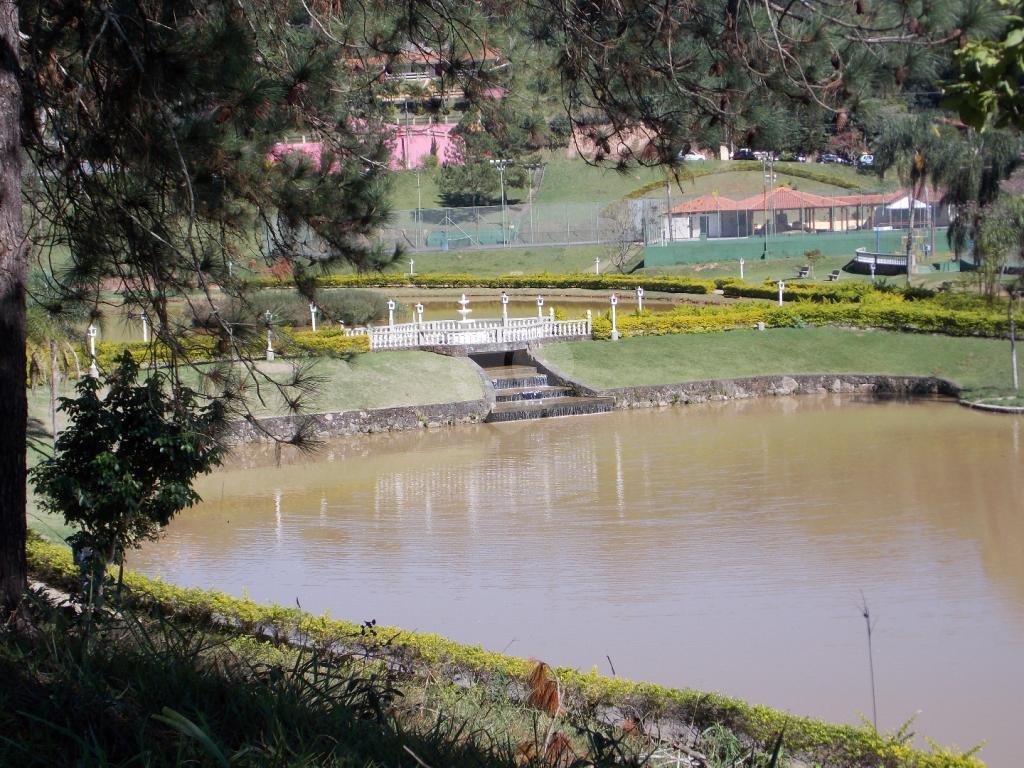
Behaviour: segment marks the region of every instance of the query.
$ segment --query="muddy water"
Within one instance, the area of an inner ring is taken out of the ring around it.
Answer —
[[[207,586],[344,617],[437,632],[491,649],[609,672],[609,656],[620,676],[717,690],[809,715],[854,722],[872,711],[861,594],[876,620],[874,640],[879,726],[891,729],[920,710],[915,730],[961,748],[989,740],[982,754],[993,765],[1016,765],[1024,683],[1024,419],[976,413],[944,402],[881,403],[802,397],[366,437],[330,445],[316,458],[286,457],[278,468],[266,447],[242,448],[225,469],[201,483],[206,503],[182,515],[133,564],[179,584]]]

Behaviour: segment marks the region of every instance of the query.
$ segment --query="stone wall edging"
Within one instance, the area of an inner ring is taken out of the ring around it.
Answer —
[[[677,404],[686,404],[770,396],[785,396],[803,394],[844,393],[863,393],[877,395],[912,396],[941,395],[957,397],[961,389],[955,383],[937,377],[847,373],[843,374],[803,374],[758,376],[688,382],[664,385],[614,388],[594,391],[596,395],[614,397],[616,408],[656,407]]]
[[[942,395],[958,398],[962,389],[956,383],[939,377],[877,374],[779,374],[686,382],[658,385],[597,389],[589,387],[573,379],[533,353],[538,350],[530,350],[533,361],[554,382],[569,387],[580,395],[598,397],[614,397],[616,408],[654,407],[756,397],[832,393],[862,393],[903,396]]]
[[[367,409],[306,415],[254,418],[230,424],[225,439],[228,443],[240,443],[290,439],[301,430],[311,437],[319,439],[382,432],[403,431],[444,427],[483,422],[492,406],[486,396],[478,400],[374,409]]]

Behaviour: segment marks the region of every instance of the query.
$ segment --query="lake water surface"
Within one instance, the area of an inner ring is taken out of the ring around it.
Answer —
[[[988,740],[982,755],[992,766],[1017,765],[1024,684],[1024,419],[976,413],[945,402],[880,402],[807,396],[360,437],[332,442],[315,456],[287,456],[275,467],[273,448],[247,445],[199,486],[206,502],[184,513],[131,563],[135,568],[182,585],[211,587],[342,617],[434,632],[499,651],[610,673],[608,658],[622,677],[721,691],[802,714],[855,723],[872,709],[861,595],[873,613],[879,726],[891,729],[918,712],[915,731],[964,748]]]

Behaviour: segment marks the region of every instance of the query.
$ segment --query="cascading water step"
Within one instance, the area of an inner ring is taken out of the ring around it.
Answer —
[[[512,388],[496,388],[495,394],[497,402],[524,400],[533,400],[565,396],[570,391],[567,387],[544,385]]]
[[[547,386],[547,375],[539,374],[536,368],[531,366],[514,365],[510,366],[489,367],[484,369],[491,380],[496,390],[511,389],[519,389],[531,387],[540,387]]]
[[[535,367],[522,365],[488,367],[484,369],[494,386],[496,402],[486,421],[491,422],[507,421],[610,412],[615,407],[613,398],[571,396],[567,387],[549,385],[546,374],[540,374]]]
[[[600,398],[590,397],[558,397],[539,400],[524,400],[497,402],[486,419],[487,422],[497,422],[611,412],[614,408],[614,399],[609,397]]]

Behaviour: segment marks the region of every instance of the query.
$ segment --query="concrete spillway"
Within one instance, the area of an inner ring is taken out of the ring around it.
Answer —
[[[485,421],[491,422],[508,421],[609,412],[614,409],[613,398],[593,397],[581,397],[570,395],[567,387],[549,385],[547,375],[539,373],[535,367],[523,365],[509,365],[483,368],[494,387],[496,403]]]

